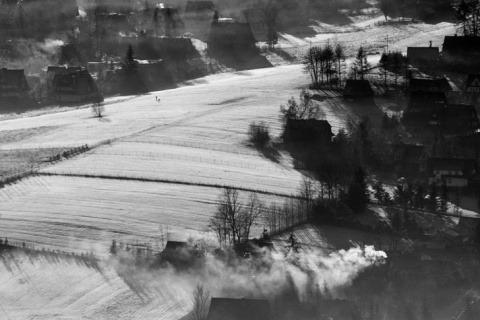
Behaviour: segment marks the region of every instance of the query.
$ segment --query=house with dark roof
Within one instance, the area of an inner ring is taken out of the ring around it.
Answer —
[[[80,70],[82,71],[71,72],[64,74],[58,74],[54,77],[53,84],[53,93],[57,102],[62,103],[98,102],[104,100],[88,70]]]
[[[441,134],[445,136],[470,136],[480,132],[480,122],[475,107],[471,105],[453,104],[446,104],[448,105],[440,106],[434,110],[431,117],[430,124],[434,125]]]
[[[393,168],[396,173],[401,176],[412,177],[417,177],[422,174],[426,171],[426,166],[428,155],[425,146],[421,145],[403,144],[392,144],[393,164]]]
[[[478,69],[480,62],[480,37],[466,36],[445,36],[443,45],[443,49],[441,53],[441,61],[446,64],[452,66],[469,66],[471,71],[472,66],[473,67]]]
[[[210,304],[207,320],[273,320],[274,318],[268,301],[264,299],[248,299],[216,298],[212,298]]]
[[[328,121],[324,120],[310,119],[288,119],[284,129],[283,138],[285,143],[305,143],[328,144],[331,140],[333,136],[331,126]]]
[[[403,121],[408,122],[424,125],[428,124],[431,119],[433,113],[439,106],[443,106],[447,104],[447,99],[444,92],[440,92],[418,91],[412,91],[410,95],[407,107],[403,114]]]
[[[480,74],[469,74],[466,81],[464,91],[466,93],[480,93]]]
[[[321,315],[320,319],[346,320],[352,320],[359,319],[360,315],[360,311],[357,305],[354,301],[343,299],[333,299],[331,300],[326,300],[321,302],[321,307],[320,311]]]
[[[412,91],[437,92],[441,92],[446,93],[452,91],[452,88],[449,82],[446,78],[434,79],[426,79],[412,78],[409,82],[409,90]]]
[[[29,98],[27,97],[30,90],[23,69],[12,69],[2,68],[0,71],[0,100],[7,101],[17,101]]]
[[[409,63],[413,66],[423,66],[435,64],[439,58],[439,47],[407,47],[407,58]]]
[[[478,171],[476,161],[472,159],[442,158],[430,158],[427,163],[428,183],[430,184],[434,183],[437,185],[441,185],[445,183],[448,187],[464,187],[468,186],[470,178],[474,176]]]
[[[211,23],[207,41],[209,51],[216,53],[240,53],[244,54],[257,53],[256,40],[254,36],[249,23],[241,23],[230,20],[222,20],[220,19]]]
[[[259,42],[263,42],[267,41],[268,37],[268,27],[265,22],[265,16],[262,10],[258,8],[249,8],[241,10],[240,15],[238,22],[245,23],[249,23],[255,38]]]
[[[212,20],[213,16],[216,9],[213,1],[187,1],[185,12],[185,19],[202,19]]]
[[[130,44],[133,48],[136,58],[143,60],[171,59],[176,61],[196,58],[200,56],[198,52],[195,48],[190,38],[178,37],[120,37],[120,44],[126,47]]]
[[[345,98],[354,99],[358,99],[373,98],[374,92],[368,80],[353,80],[351,79],[346,81],[345,87],[344,90],[344,94],[343,92]]]

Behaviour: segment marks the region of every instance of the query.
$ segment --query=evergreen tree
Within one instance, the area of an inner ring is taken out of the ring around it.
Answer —
[[[112,243],[110,247],[110,254],[115,255],[117,254],[117,245],[115,240],[112,240]]]
[[[360,167],[358,167],[354,175],[354,179],[350,185],[347,196],[347,205],[353,210],[357,212],[363,211],[367,206],[370,201],[370,197],[367,184],[365,180],[365,174],[364,170]]]
[[[432,183],[430,187],[430,192],[427,207],[428,210],[434,213],[437,212],[438,207],[437,198],[437,188],[435,184],[436,183]]]
[[[440,198],[440,210],[442,213],[446,213],[448,208],[448,189],[446,183],[444,182],[442,186]]]

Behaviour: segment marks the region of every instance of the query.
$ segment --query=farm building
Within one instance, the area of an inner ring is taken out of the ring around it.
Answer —
[[[410,64],[414,66],[423,66],[430,65],[434,63],[438,62],[439,56],[439,47],[407,47],[407,58]]]
[[[94,101],[94,102],[103,100],[93,79],[87,70],[82,70],[80,71],[63,74],[56,75],[53,81],[53,90],[56,101],[62,103],[77,103],[81,102]]]
[[[478,170],[474,159],[441,158],[429,158],[427,164],[428,183],[430,184],[434,183],[441,186],[444,182],[449,187],[464,187],[468,186],[469,180],[471,178],[475,175]]]
[[[426,163],[428,156],[425,146],[421,145],[403,144],[396,144],[392,146],[393,161],[395,162],[393,164],[394,170],[398,175],[410,177],[414,177],[419,175],[425,172],[426,168]]]
[[[11,100],[16,101],[26,99],[28,98],[28,94],[30,90],[23,69],[12,69],[2,68],[0,71],[0,100],[5,100],[9,101]]]
[[[480,129],[480,122],[474,106],[470,105],[447,104],[447,105],[436,108],[432,114],[430,124],[437,126],[437,129],[444,135],[468,136],[478,133]]]
[[[434,111],[440,106],[443,106],[447,104],[447,98],[443,92],[415,91],[410,93],[409,101],[406,109],[403,115],[403,121],[420,123],[425,125],[428,124]]]
[[[409,83],[409,89],[412,93],[413,91],[434,92],[441,92],[446,93],[453,90],[449,82],[446,78],[436,79],[420,79],[412,78]]]
[[[366,98],[372,98],[374,93],[374,92],[368,80],[347,80],[344,90],[344,97],[347,98],[353,99]]]
[[[257,53],[256,40],[248,23],[239,23],[232,20],[220,20],[211,22],[211,24],[207,42],[209,51],[216,53],[243,53],[241,54]]]
[[[265,22],[266,19],[263,11],[257,8],[248,8],[243,10],[242,10],[240,14],[240,18],[237,22],[245,23],[249,23],[255,38],[259,42],[263,42],[267,41],[268,35],[268,27]]]
[[[480,74],[470,74],[467,79],[464,90],[464,92],[469,93],[480,93]]]
[[[283,136],[284,141],[294,143],[302,142],[315,143],[319,143],[326,144],[330,142],[333,134],[331,130],[331,126],[328,121],[324,120],[310,119],[288,119]]]
[[[125,48],[130,44],[132,45],[136,58],[144,60],[152,60],[168,58],[176,61],[190,59],[199,57],[199,53],[195,48],[190,38],[186,38],[180,37],[176,38],[160,37],[122,37],[120,42]]]
[[[480,67],[480,63],[477,61],[480,61],[480,37],[464,36],[445,36],[443,45],[443,49],[441,53],[441,60],[444,64],[457,67],[462,66],[468,66],[470,71],[472,67],[473,68],[477,69]]]
[[[207,320],[273,320],[274,318],[268,301],[263,299],[242,299],[220,298],[212,298],[207,318]]]
[[[216,9],[214,3],[211,1],[187,1],[185,12],[185,19],[193,19],[208,20],[212,20],[214,13]]]

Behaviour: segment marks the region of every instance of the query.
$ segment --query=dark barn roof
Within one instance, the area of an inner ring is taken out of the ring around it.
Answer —
[[[439,57],[439,48],[437,47],[408,47],[407,50],[407,57],[409,61],[410,64],[414,64],[424,62],[435,62]]]
[[[452,88],[450,84],[446,78],[436,79],[415,79],[415,78],[410,80],[410,82],[409,87],[411,91],[415,91],[436,92],[447,92],[452,91]]]
[[[344,96],[347,97],[372,97],[374,92],[368,80],[347,80],[344,91]]]
[[[210,48],[214,49],[240,50],[251,49],[255,49],[256,40],[254,36],[249,23],[228,22],[214,21],[211,24],[207,42]]]
[[[472,176],[476,171],[476,161],[473,159],[444,158],[443,158],[429,158],[428,161],[427,167],[430,174],[433,174],[434,170],[454,172],[461,172],[461,176],[468,177]],[[455,175],[459,174],[452,174]]]
[[[432,119],[438,124],[439,124],[442,131],[447,134],[468,135],[474,135],[480,128],[480,122],[475,107],[471,105],[451,104],[447,104],[446,106],[438,108],[432,113]]]
[[[90,74],[87,70],[82,70],[80,71],[67,73],[65,74],[57,74],[54,78],[53,85],[56,91],[63,94],[68,94],[79,95],[91,93],[98,93],[98,89],[93,79]]]
[[[24,74],[24,70],[22,69],[11,69],[3,68],[1,69],[0,70],[0,88],[3,87],[9,87],[13,89],[20,90],[28,90],[28,85]]]
[[[273,320],[274,318],[267,300],[261,299],[241,299],[219,298],[212,298],[208,315],[206,320]]]
[[[310,119],[288,119],[286,124],[284,133],[283,137],[285,142],[328,142],[332,139],[333,134],[331,130],[331,126],[328,121],[324,120]]]
[[[478,93],[480,93],[480,74],[469,74],[466,83],[465,88],[465,92]]]
[[[480,37],[462,36],[445,36],[443,45],[443,49],[442,53],[468,54],[472,54],[479,55],[480,53]]]
[[[403,116],[404,120],[410,120],[424,122],[426,125],[431,118],[433,112],[439,107],[447,104],[447,99],[444,92],[439,92],[414,91],[410,93],[410,98],[406,109]]]
[[[214,1],[187,1],[185,13],[188,14],[205,13],[205,12],[209,13],[213,13],[214,10],[215,12],[215,6],[213,2]]]

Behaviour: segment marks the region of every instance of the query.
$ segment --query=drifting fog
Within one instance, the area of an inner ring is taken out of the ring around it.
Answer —
[[[311,250],[295,252],[291,251],[287,255],[266,251],[262,258],[240,259],[220,259],[208,253],[203,268],[193,268],[186,271],[177,271],[172,266],[158,270],[148,271],[132,270],[114,260],[114,266],[120,276],[133,288],[146,284],[161,287],[163,282],[182,287],[185,292],[193,292],[197,284],[202,284],[210,293],[211,297],[246,298],[261,298],[274,299],[286,294],[295,296],[300,302],[305,303],[313,302],[312,299],[318,299],[327,286],[331,294],[335,297],[339,297],[341,288],[351,285],[353,280],[363,271],[370,267],[383,264],[387,257],[385,252],[375,250],[373,246],[365,246],[364,248],[358,247],[333,252],[327,255],[317,250]]]

